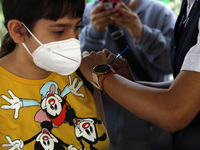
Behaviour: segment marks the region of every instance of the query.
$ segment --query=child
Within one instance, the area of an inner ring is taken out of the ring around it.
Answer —
[[[5,19],[5,26],[9,31],[3,39],[0,54],[0,96],[0,138],[0,149],[37,150],[75,150],[79,149],[83,150],[88,149],[94,150],[99,149],[104,150],[109,149],[109,138],[100,117],[98,111],[101,105],[96,106],[90,90],[90,84],[86,87],[86,82],[82,79],[79,71],[77,71],[81,61],[81,55],[79,41],[78,42],[79,29],[85,4],[84,0],[2,0],[3,11]]]

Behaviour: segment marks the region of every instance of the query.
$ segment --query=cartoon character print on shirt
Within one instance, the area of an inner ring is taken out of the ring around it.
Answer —
[[[8,136],[6,136],[7,141],[8,139],[9,144],[3,144],[2,147],[12,147],[11,149],[15,150],[16,149],[20,150],[23,149],[24,145],[25,145],[33,141],[33,140],[37,141],[35,143],[34,149],[37,150],[65,150],[64,146],[68,148],[68,150],[78,150],[77,148],[72,145],[65,143],[61,140],[51,133],[51,131],[53,128],[52,123],[47,121],[45,121],[41,123],[42,131],[37,134],[31,138],[25,141],[24,141],[20,139],[12,141],[10,137]],[[82,150],[81,148],[80,150]]]
[[[105,133],[100,137],[97,136],[97,133],[95,124],[97,123],[101,124],[101,121],[99,121],[95,118],[78,118],[75,113],[75,111],[67,101],[66,98],[67,98],[67,94],[70,92],[68,88],[66,88],[66,86],[59,96],[58,91],[58,87],[56,83],[51,82],[46,84],[41,88],[40,93],[42,95],[42,99],[41,103],[42,113],[41,111],[37,112],[41,114],[37,115],[36,113],[36,119],[38,115],[39,116],[43,116],[44,115],[40,115],[45,112],[50,120],[53,122],[54,126],[59,126],[63,123],[70,123],[68,124],[75,127],[75,135],[84,150],[84,146],[82,140],[86,141],[89,145],[90,143],[90,148],[91,150],[95,150],[96,148],[92,146],[98,142],[98,141],[102,141],[106,140],[106,135]]]
[[[19,115],[19,110],[24,107],[36,106],[40,106],[40,102],[39,104],[36,100],[20,98],[14,95],[14,93],[10,90],[8,90],[8,92],[11,97],[12,98],[10,98],[5,95],[1,95],[1,97],[9,103],[11,104],[9,105],[2,105],[1,108],[4,109],[11,109],[15,110],[14,113],[14,118],[17,119]],[[83,82],[81,81],[79,81],[77,86],[76,86],[78,79],[76,78],[75,77],[72,84],[71,80],[71,76],[67,76],[69,77],[69,85],[66,86],[63,91],[66,95],[70,93],[70,92],[76,96],[80,96],[83,97],[85,96],[81,93],[77,93],[77,92],[81,87],[83,84]],[[40,90],[40,93],[42,97],[42,99],[46,96],[41,93],[45,93]],[[54,83],[53,81],[50,81],[50,82],[45,84],[43,87],[46,85],[50,85],[51,83],[51,82]],[[57,85],[56,82],[55,85]],[[44,89],[46,88],[41,88]]]
[[[69,80],[70,84],[63,89],[60,95],[59,96],[58,90],[59,92],[58,86],[55,82],[51,81],[43,85],[43,86],[40,91],[42,98],[40,105],[37,101],[32,100],[20,99],[13,94],[10,90],[8,91],[11,96],[14,99],[10,99],[4,95],[0,96],[3,98],[11,104],[12,105],[2,105],[1,108],[6,109],[14,109],[15,111],[14,118],[18,118],[19,114],[19,110],[21,107],[32,106],[36,106],[41,105],[41,110],[37,113],[35,117],[35,121],[39,122],[42,124],[47,121],[52,123],[52,126],[57,127],[63,123],[66,122],[75,127],[75,135],[81,145],[81,149],[84,150],[85,148],[82,142],[82,140],[86,141],[91,146],[89,147],[93,150],[97,149],[96,148],[92,146],[97,143],[99,141],[103,141],[107,138],[105,132],[101,137],[97,137],[96,127],[95,124],[97,123],[101,123],[101,121],[99,121],[95,118],[77,118],[74,110],[66,100],[67,94],[72,93],[77,96],[85,97],[83,96],[85,95],[76,92],[80,89],[83,83],[81,80],[78,84],[76,88],[75,86],[78,80],[76,77],[71,85],[71,78],[69,75]],[[51,140],[52,143],[57,143],[55,142],[59,141],[69,148],[67,149],[76,150],[76,149],[73,145],[69,145],[60,140]],[[45,134],[48,132],[42,132],[48,130],[46,129],[39,134],[42,135],[49,135],[51,134]],[[47,117],[42,119],[38,119],[38,116],[49,116]],[[40,144],[44,149],[45,150],[47,149],[52,150],[46,147],[45,149],[45,145]],[[6,137],[10,143],[12,143],[11,139],[9,139],[11,137]],[[24,142],[26,145],[33,140],[27,140],[28,142]],[[38,136],[36,139],[36,144],[39,145],[37,141],[38,141]],[[22,143],[21,140],[14,140],[20,143]],[[58,150],[53,145],[53,150]],[[30,139],[35,139],[36,135]],[[52,136],[50,137],[54,137],[56,136]],[[45,139],[44,137],[43,140]],[[55,139],[57,138],[52,138]]]
[[[99,121],[95,118],[89,118],[83,119],[79,118],[75,118],[73,119],[75,130],[75,134],[77,138],[80,142],[83,148],[84,146],[82,142],[82,139],[88,143],[90,144],[90,149],[93,150],[97,150],[93,145],[97,143],[99,141],[105,141],[107,137],[106,133],[102,133],[104,134],[100,137],[97,136],[96,127],[95,125],[96,123],[101,124],[101,121]]]
[[[77,148],[72,145],[70,145],[57,138],[56,136],[51,133],[52,128],[43,127],[41,132],[37,134],[29,139],[25,141],[23,141],[22,139],[14,140],[13,142],[9,136],[4,137],[8,140],[9,144],[3,144],[2,147],[11,147],[11,149],[16,149],[21,150],[24,146],[25,145],[33,141],[34,140],[36,140],[35,147],[34,149],[37,150],[61,150],[59,149],[63,150],[65,145],[68,149],[69,150],[78,150]],[[5,95],[1,95],[1,97],[11,104],[9,105],[2,105],[1,108],[4,109],[13,109],[15,110],[14,117],[16,120],[19,116],[19,112],[20,108],[24,107],[33,106],[40,106],[40,102],[39,104],[37,101],[29,99],[21,99],[14,95],[12,91],[10,90],[8,90],[9,95],[10,93],[11,98],[9,98]],[[74,95],[84,97],[84,95],[82,94],[77,93],[77,92],[80,88],[82,86],[83,82],[81,81],[77,84],[77,79],[76,77],[71,85],[71,78],[69,75],[69,82],[70,82],[69,86],[66,86],[65,90],[74,94]],[[53,128],[53,123],[47,119],[43,119],[42,123],[41,121],[41,126],[44,126],[48,121],[49,123]],[[57,85],[55,82],[51,81],[48,83],[44,85],[46,85],[54,83]],[[80,150],[85,150],[81,148]],[[75,88],[76,83],[77,85]],[[41,94],[41,89],[40,92]],[[69,89],[70,87],[70,91]]]

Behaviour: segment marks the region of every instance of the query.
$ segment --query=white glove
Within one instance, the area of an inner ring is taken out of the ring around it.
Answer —
[[[24,147],[24,144],[22,140],[21,139],[19,140],[12,141],[10,137],[8,136],[6,136],[7,141],[8,139],[9,144],[2,144],[2,147],[12,147],[7,150],[17,150],[15,149],[20,150]]]
[[[4,109],[14,109],[15,110],[14,117],[16,120],[18,118],[19,114],[19,110],[23,105],[22,101],[20,101],[20,99],[14,95],[12,91],[10,90],[8,90],[9,95],[10,93],[11,98],[9,98],[5,95],[1,95],[1,97],[9,103],[11,104],[9,105],[2,105],[1,108]]]
[[[77,92],[81,87],[83,84],[83,83],[81,80],[75,88],[75,86],[78,80],[77,78],[74,78],[73,83],[71,81],[71,76],[69,76],[69,85],[70,83],[69,88],[74,95],[83,97],[85,96],[81,93],[77,93]],[[72,84],[71,85],[71,83],[72,83]]]

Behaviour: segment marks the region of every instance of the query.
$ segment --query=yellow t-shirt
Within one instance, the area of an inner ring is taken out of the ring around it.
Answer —
[[[109,139],[103,124],[100,120],[92,95],[83,83],[82,79],[75,73],[68,76],[64,76],[54,73],[53,73],[47,78],[40,80],[34,80],[24,79],[14,75],[0,67],[0,135],[0,149],[5,150],[12,147],[16,149],[25,150],[71,150],[80,150],[78,149],[87,150],[92,149],[105,150],[109,149]]]

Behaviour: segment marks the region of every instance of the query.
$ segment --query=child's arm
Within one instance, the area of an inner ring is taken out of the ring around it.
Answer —
[[[101,95],[100,90],[99,90],[95,88],[92,90],[94,90],[93,93],[93,95],[97,109],[100,117],[105,127],[106,127],[106,122],[103,106],[102,99]]]

